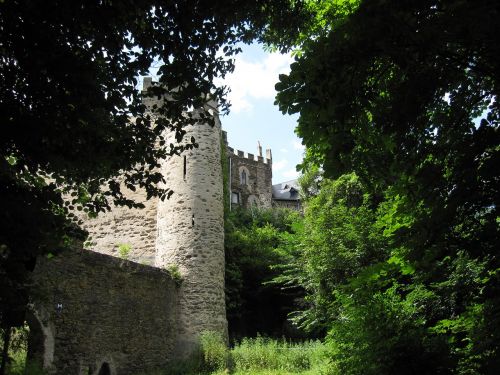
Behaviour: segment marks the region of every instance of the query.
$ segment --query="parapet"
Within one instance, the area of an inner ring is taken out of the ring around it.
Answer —
[[[249,153],[239,150],[233,149],[232,147],[228,147],[227,149],[228,151],[228,155],[234,155],[242,159],[246,159],[251,161],[260,162],[262,163],[271,165],[273,160],[269,158],[265,158],[261,156],[257,156],[251,153]],[[271,150],[267,150],[265,151],[269,151]],[[269,152],[268,155],[270,154]]]
[[[217,101],[212,98],[210,94],[205,94],[201,96],[205,101],[204,105],[205,109],[211,111],[211,114],[218,114],[218,105]],[[149,88],[159,85],[159,82],[153,81],[152,77],[145,76],[147,77],[143,77],[143,85],[142,90],[143,94],[146,94]],[[147,96],[142,99],[149,102],[154,101],[153,105],[154,104],[159,104],[159,100],[171,100],[172,98],[170,94],[167,94],[162,97],[153,97]],[[171,89],[167,91],[170,93],[179,91],[179,87]]]

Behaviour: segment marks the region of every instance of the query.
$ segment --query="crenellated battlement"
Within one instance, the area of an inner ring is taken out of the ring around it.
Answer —
[[[223,141],[226,146],[227,152],[227,156],[235,155],[239,158],[244,159],[251,161],[258,162],[270,165],[272,164],[272,156],[271,149],[266,149],[266,157],[262,157],[262,148],[259,141],[258,146],[258,155],[235,149],[229,146],[227,138],[227,132],[223,130],[222,135]]]
[[[272,163],[272,159],[266,157],[266,158],[246,152],[240,150],[232,149],[234,148],[228,146],[227,149],[228,156],[232,154],[240,158],[246,159],[251,161],[262,162],[262,163],[271,165]],[[265,151],[269,151],[271,150],[267,150]]]

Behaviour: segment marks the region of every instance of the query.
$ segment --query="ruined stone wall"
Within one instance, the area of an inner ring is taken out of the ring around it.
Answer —
[[[90,218],[86,215],[80,215],[83,222],[83,228],[89,232],[89,241],[86,247],[94,251],[111,255],[116,257],[120,256],[119,246],[130,248],[127,259],[143,264],[154,265],[157,227],[157,214],[158,198],[153,198],[146,200],[146,191],[138,188],[134,192],[121,185],[125,197],[145,205],[144,209],[131,209],[127,207],[113,206],[110,212],[100,213],[97,218]],[[143,102],[146,106],[161,105],[162,98],[150,97],[144,97]],[[151,86],[155,84],[150,77],[144,77],[143,90],[147,90]]]
[[[89,233],[89,243],[88,248],[94,251],[111,255],[116,257],[120,256],[119,246],[130,249],[127,258],[136,262],[153,266],[155,257],[156,227],[156,221],[158,198],[152,198],[146,201],[146,192],[140,188],[133,192],[123,187],[124,196],[144,204],[145,208],[141,209],[130,209],[127,207],[119,207],[113,206],[111,212],[100,213],[97,218],[82,217],[84,222],[83,226]]]
[[[227,147],[227,156],[230,160],[229,164],[231,168],[230,173],[231,192],[239,194],[239,204],[243,207],[247,208],[255,204],[260,207],[270,208],[272,201],[272,162],[271,158],[265,158],[261,156],[257,156]],[[246,177],[246,181],[242,181],[242,172],[245,171]]]
[[[86,250],[77,250],[63,253],[50,259],[40,258],[34,273],[34,287],[31,294],[34,304],[34,313],[31,319],[32,333],[41,337],[30,337],[30,343],[38,343],[38,347],[31,345],[29,356],[39,358],[50,373],[64,375],[97,375],[102,367],[108,366],[111,375],[139,374],[147,369],[165,368],[171,359],[176,339],[177,303],[178,288],[168,273],[160,269],[123,260]]]
[[[161,163],[161,171],[174,193],[170,198],[159,202],[157,219],[158,231],[156,250],[156,267],[178,267],[183,278],[179,296],[178,354],[185,357],[197,347],[199,334],[205,330],[212,330],[227,335],[227,324],[225,310],[224,283],[224,233],[223,210],[223,185],[221,155],[221,132],[219,119],[213,107],[215,123],[213,127],[208,124],[189,125],[185,128],[186,132],[184,139],[189,141],[192,136],[199,145],[198,148],[183,152],[180,156],[174,156]],[[167,144],[174,135],[168,135]]]

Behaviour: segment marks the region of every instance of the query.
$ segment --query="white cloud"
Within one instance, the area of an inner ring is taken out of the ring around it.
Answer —
[[[275,162],[274,161],[272,165],[273,171],[278,171],[283,169],[287,166],[288,162],[287,160],[283,159],[282,160]]]
[[[288,170],[283,172],[282,174],[285,178],[290,179],[294,179],[299,177],[300,175],[300,173],[295,170],[295,168]]]
[[[299,150],[301,151],[305,150],[305,146],[301,144],[301,142],[297,140],[293,140],[292,143],[293,147],[295,150]]]
[[[272,98],[276,95],[274,86],[278,81],[278,75],[289,71],[289,66],[294,60],[289,54],[283,55],[279,53],[270,53],[263,61],[255,62],[250,62],[246,60],[240,55],[235,58],[235,68],[234,72],[226,77],[223,83],[231,88],[228,98],[232,105],[231,110],[237,113],[243,111],[252,109],[251,99]]]
[[[284,153],[288,153],[288,150],[286,148],[282,148],[281,147],[280,152]]]

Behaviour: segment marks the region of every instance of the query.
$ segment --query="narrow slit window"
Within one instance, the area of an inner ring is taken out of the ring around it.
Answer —
[[[187,159],[186,155],[184,155],[183,164],[183,179],[186,180],[187,164]]]

